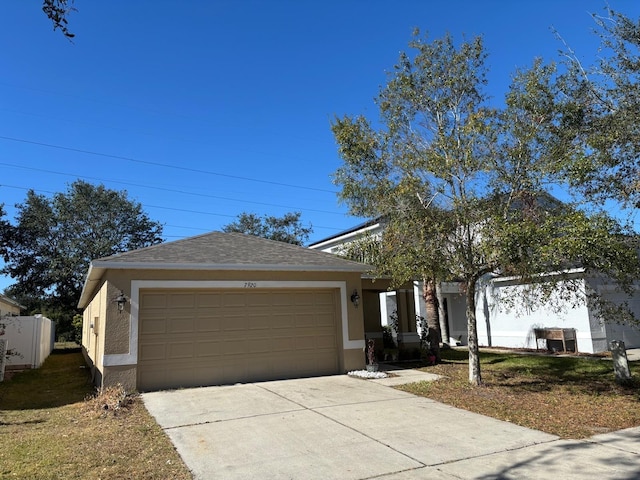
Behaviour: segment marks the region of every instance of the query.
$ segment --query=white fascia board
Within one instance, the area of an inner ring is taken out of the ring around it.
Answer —
[[[78,308],[83,308],[90,302],[90,297],[93,293],[96,284],[98,283],[104,272],[104,268],[98,267],[95,266],[94,262],[91,262],[84,282],[83,287],[80,298],[78,304]]]
[[[581,268],[568,269],[563,271],[557,271],[538,274],[532,277],[537,278],[543,279],[549,277],[553,277],[563,275],[575,275],[584,274],[586,271],[586,269],[581,267]],[[490,280],[492,281],[490,282],[497,283],[520,281],[522,280],[522,277],[516,276],[510,276],[508,277],[496,277]]]
[[[21,309],[25,309],[27,308],[16,301],[5,295],[1,294],[0,295],[0,299],[4,302],[19,308]]]
[[[319,250],[323,248],[323,247],[340,245],[346,243],[346,241],[355,237],[360,236],[364,233],[380,228],[380,223],[376,223],[376,224],[339,236],[314,244],[308,247],[310,249]]]
[[[164,270],[209,270],[232,271],[311,271],[334,272],[363,272],[368,271],[370,267],[363,265],[345,265],[341,266],[309,265],[289,265],[267,264],[213,264],[191,263],[157,263],[135,262],[96,262],[95,266],[103,269]]]

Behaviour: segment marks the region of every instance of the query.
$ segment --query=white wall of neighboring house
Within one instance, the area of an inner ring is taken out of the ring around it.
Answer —
[[[34,316],[21,316],[5,317],[0,319],[2,338],[8,340],[8,350],[13,353],[7,357],[6,366],[10,367],[39,368],[53,350],[54,346],[54,322],[47,318],[40,315]]]
[[[449,332],[450,339],[459,342],[463,345],[467,344],[468,333],[467,329],[466,306],[466,295],[461,290],[461,284],[454,282],[444,282],[441,287],[444,300],[446,301]],[[455,342],[450,341],[450,345],[455,345]]]
[[[549,305],[537,307],[534,311],[528,310],[516,301],[515,308],[509,308],[508,303],[499,299],[522,297],[524,287],[502,278],[487,278],[478,283],[476,295],[476,310],[479,346],[525,348],[536,348],[534,328],[572,328],[576,330],[578,350],[585,353],[594,353],[608,350],[611,340],[623,340],[627,348],[640,348],[640,326],[618,324],[615,319],[601,319],[588,306],[583,293],[576,293],[576,302],[566,302],[567,307],[558,313]],[[446,309],[450,337],[467,345],[466,299],[457,282],[442,283],[443,297],[446,301]],[[384,227],[380,223],[370,222],[309,247],[336,254],[344,246],[366,235],[379,235]],[[640,319],[640,288],[633,298],[609,288],[606,283],[590,280],[583,280],[583,290],[590,289],[596,291],[606,299],[619,303],[628,302],[637,319]],[[388,325],[395,308],[395,292],[380,293],[381,325]],[[426,317],[426,312],[421,282],[414,282],[414,297],[417,317]],[[541,339],[539,348],[547,348]]]
[[[348,231],[344,234],[340,234],[327,240],[321,241],[310,245],[309,248],[331,253],[338,254],[347,245],[362,238],[366,235],[379,236],[382,231],[382,225],[378,222],[364,224],[361,228]]]
[[[443,282],[441,285],[443,303],[445,303],[446,318],[449,330],[449,339],[447,343],[453,346],[459,342],[463,344],[467,344],[466,299],[458,282]],[[426,307],[423,295],[423,289],[422,282],[414,282],[414,288],[416,311],[416,316],[426,318]],[[420,328],[417,332],[420,333]]]
[[[588,308],[583,293],[575,293],[577,305],[573,308],[565,308],[558,313],[548,305],[539,306],[534,310],[526,308],[522,303],[516,301],[515,306],[510,306],[507,302],[500,299],[512,299],[522,297],[525,286],[506,282],[492,281],[479,283],[478,287],[476,311],[478,326],[478,341],[481,346],[492,346],[522,348],[536,348],[534,328],[572,328],[576,330],[578,350],[582,352],[594,353]],[[540,348],[547,348],[541,341]]]
[[[513,307],[503,299],[517,299],[522,296],[525,286],[515,284],[499,279],[480,282],[477,289],[476,308],[479,344],[484,346],[524,348],[536,348],[534,328],[572,328],[576,330],[578,351],[586,353],[595,353],[608,350],[611,340],[623,340],[627,348],[640,348],[640,330],[638,326],[617,324],[614,319],[603,319],[587,304],[585,291],[592,289],[600,294],[604,299],[619,303],[628,302],[636,317],[640,319],[640,296],[636,295],[630,298],[627,294],[621,293],[605,285],[598,285],[589,280],[580,280],[581,286],[580,291],[573,294],[573,298],[555,303],[564,303],[565,307],[559,311],[554,310],[549,304],[532,309],[527,309],[522,302],[516,301]],[[541,340],[540,348],[546,348]]]
[[[604,322],[600,322],[600,318],[593,318],[592,322],[601,324],[605,334],[603,339],[599,339],[598,345],[604,350],[608,349],[609,342],[616,340],[625,342],[625,348],[640,348],[640,324],[636,325],[627,324],[615,318],[607,318]],[[632,297],[607,286],[601,286],[596,289],[603,298],[615,304],[627,304],[629,308],[633,313],[636,319],[640,322],[640,291],[636,289],[636,293]]]

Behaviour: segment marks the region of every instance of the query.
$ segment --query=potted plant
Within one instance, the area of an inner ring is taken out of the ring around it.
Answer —
[[[375,352],[375,342],[372,338],[367,341],[367,363],[366,367],[367,371],[373,372],[378,371],[378,364],[376,363]]]

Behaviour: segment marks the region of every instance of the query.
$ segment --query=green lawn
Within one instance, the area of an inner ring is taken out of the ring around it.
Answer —
[[[481,352],[481,366],[484,385],[480,387],[472,387],[468,381],[468,352],[459,350],[443,350],[443,363],[422,369],[446,377],[436,382],[424,382],[398,387],[404,390],[464,409],[567,438],[584,438],[600,433],[626,428],[640,426],[640,362],[630,362],[633,378],[626,386],[616,383],[611,360],[595,357],[540,355],[528,355],[516,353],[497,353]]]
[[[81,352],[75,349],[54,351],[40,369],[25,371],[0,384],[0,477],[26,479],[143,479],[188,479],[192,478],[167,437],[148,413],[138,397],[118,397],[122,392],[111,391],[96,398]],[[114,399],[118,399],[120,408],[115,409]]]

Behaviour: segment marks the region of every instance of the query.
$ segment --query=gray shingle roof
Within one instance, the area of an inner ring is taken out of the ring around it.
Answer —
[[[101,277],[106,270],[113,269],[183,270],[201,270],[292,271],[363,272],[369,271],[371,267],[365,264],[348,260],[323,252],[285,243],[237,233],[212,232],[206,234],[144,248],[94,260],[91,262],[78,306],[83,309],[88,303],[95,289],[99,286]]]
[[[344,259],[334,255],[294,245],[238,233],[211,232],[206,234],[144,248],[95,260],[91,263],[96,267],[117,268],[179,268],[236,269],[311,270],[334,271],[368,271],[370,267],[361,263]]]

